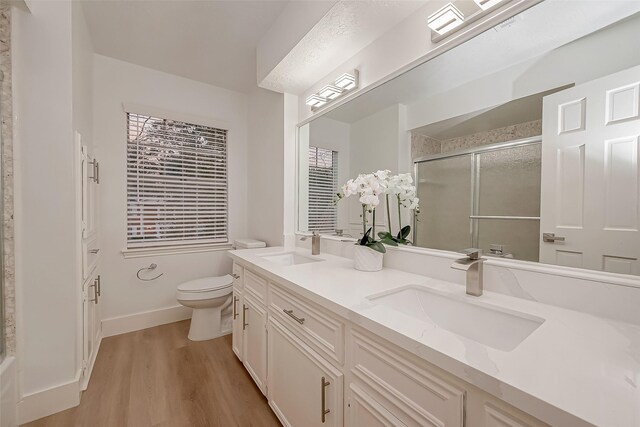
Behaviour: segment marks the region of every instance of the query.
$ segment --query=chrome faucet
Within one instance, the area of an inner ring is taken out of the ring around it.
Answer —
[[[318,232],[314,231],[311,236],[312,240],[312,255],[319,255],[320,253],[320,236]],[[307,240],[309,236],[304,236],[299,240],[303,241]]]
[[[459,270],[466,271],[466,294],[474,296],[481,296],[483,292],[483,265],[482,250],[474,248],[468,248],[459,252],[466,255],[465,257],[455,260],[451,267],[451,268]]]

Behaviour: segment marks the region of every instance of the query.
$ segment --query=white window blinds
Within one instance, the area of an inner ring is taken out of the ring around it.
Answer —
[[[127,248],[205,243],[228,243],[227,228],[228,223],[227,200],[227,130],[127,112]]]
[[[309,194],[308,227],[309,231],[326,232],[324,233],[334,232],[337,227],[337,209],[335,204],[338,182],[338,152],[317,147],[309,146]]]

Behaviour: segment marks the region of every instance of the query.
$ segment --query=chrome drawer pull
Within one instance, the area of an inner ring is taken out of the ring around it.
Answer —
[[[239,300],[239,298],[235,296],[234,295],[233,306],[233,319],[236,319],[238,315],[237,311],[237,307],[236,304]]]
[[[292,318],[297,322],[302,325],[304,323],[305,319],[306,318],[300,318],[293,314],[293,310],[289,310],[283,309],[283,312]]]
[[[331,412],[330,411],[329,409],[326,409],[326,387],[330,385],[330,381],[326,381],[325,377],[321,377],[321,419],[322,423],[326,423],[326,415]]]
[[[99,251],[99,249],[91,249],[89,252],[92,254],[97,254]]]
[[[248,308],[244,303],[243,305],[243,331],[245,330],[248,325],[246,322],[246,311]]]

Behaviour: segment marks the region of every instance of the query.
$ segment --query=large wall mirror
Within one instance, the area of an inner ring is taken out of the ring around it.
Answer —
[[[640,1],[553,1],[543,1],[507,21],[299,127],[299,164],[298,230],[359,237],[362,233],[361,206],[356,199],[334,204],[336,191],[350,178],[381,169],[414,174],[421,211],[416,215],[410,240],[417,246],[452,251],[475,246],[492,256],[640,276],[640,46]],[[375,223],[382,230],[388,225],[383,208]]]

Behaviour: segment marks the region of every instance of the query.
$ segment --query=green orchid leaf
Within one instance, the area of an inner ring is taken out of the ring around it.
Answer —
[[[406,239],[409,235],[411,230],[411,228],[408,224],[407,226],[403,227],[400,233],[401,233],[402,239]]]
[[[367,245],[370,248],[381,253],[386,253],[386,249],[382,243],[377,241],[375,241]]]
[[[359,245],[365,246],[369,244],[372,240],[370,237],[370,234],[372,230],[372,228],[369,228],[365,233],[361,239],[359,243],[361,244]]]

